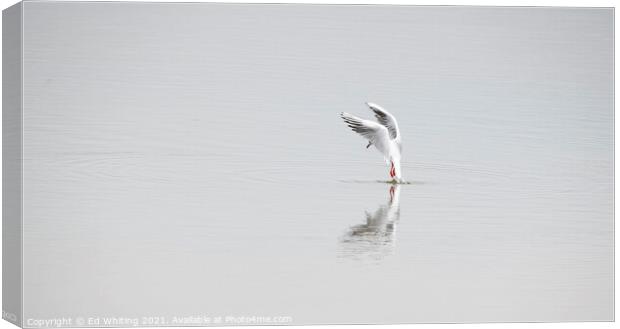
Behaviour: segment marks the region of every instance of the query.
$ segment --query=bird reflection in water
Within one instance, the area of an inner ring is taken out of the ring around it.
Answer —
[[[395,240],[396,226],[400,216],[400,184],[390,185],[389,192],[389,198],[387,203],[382,205],[373,213],[366,212],[366,223],[351,227],[341,240],[341,256],[345,258],[360,259],[380,259],[395,252]]]

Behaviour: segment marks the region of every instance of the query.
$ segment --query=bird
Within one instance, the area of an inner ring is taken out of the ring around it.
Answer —
[[[388,236],[391,238],[395,230],[395,223],[397,223],[400,217],[400,185],[391,185],[389,191],[389,200],[387,204],[381,206],[372,214],[367,211],[366,214],[366,223],[361,225],[353,226],[350,231],[350,235],[363,235]]]
[[[377,104],[367,102],[366,105],[374,112],[377,122],[371,120],[363,119],[345,112],[341,112],[340,115],[348,127],[369,141],[366,147],[374,146],[384,157],[386,164],[390,166],[389,174],[392,180],[389,182],[396,183],[403,183],[401,167],[402,140],[397,121],[395,117]]]
[[[388,202],[379,206],[373,213],[366,211],[365,219],[363,223],[350,227],[341,239],[341,255],[347,258],[360,259],[369,259],[376,260],[395,253],[397,225],[400,219],[400,184],[392,184],[389,189],[389,198]]]

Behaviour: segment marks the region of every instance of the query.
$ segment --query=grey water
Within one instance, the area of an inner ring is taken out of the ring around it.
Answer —
[[[157,325],[172,325],[173,316],[291,316],[291,324],[537,321],[613,321],[614,256],[613,151],[613,8],[572,8],[356,6],[26,2],[24,11],[23,254],[25,320],[58,317],[164,317]],[[403,185],[386,184],[389,169],[378,152],[345,126],[337,114],[343,111],[371,119],[366,100],[382,105],[398,119],[403,141]]]

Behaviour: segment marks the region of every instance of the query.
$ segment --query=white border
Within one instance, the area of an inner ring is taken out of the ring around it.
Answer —
[[[221,0],[217,2],[232,3],[297,3],[334,4],[364,4],[427,5],[466,5],[489,6],[552,6],[575,7],[616,7],[616,1],[602,0],[521,0],[412,0],[315,0],[283,0],[279,1],[267,0],[243,0],[239,1]],[[616,323],[599,322],[595,323],[590,322],[586,323],[498,323],[476,324],[426,324],[404,325],[381,325],[373,326],[372,329],[385,329],[389,328],[408,329],[423,329],[427,328],[440,329],[460,329],[483,328],[515,329],[526,328],[538,329],[547,328],[555,329],[560,328],[576,329],[585,328],[599,329],[604,328],[616,328]],[[322,326],[310,326],[317,329],[334,329],[338,328],[357,329],[371,329],[367,326],[354,325],[342,326]],[[18,1],[12,0],[0,0],[0,8],[5,9]],[[15,326],[5,321],[0,321],[0,329],[16,328]],[[165,0],[149,0],[153,2],[199,2],[197,1]],[[615,41],[618,34],[617,24],[614,28]],[[272,329],[275,327],[262,327],[254,326],[250,328]],[[613,131],[618,131],[618,123],[616,119]],[[615,171],[618,171],[618,163],[614,157]],[[614,142],[618,146],[618,135],[615,133]],[[307,328],[302,326],[287,326],[287,328]],[[618,93],[617,83],[614,87],[614,93]],[[615,229],[615,242],[618,237],[618,231]],[[615,270],[615,280],[618,281],[618,272]],[[617,194],[614,187],[615,202],[617,202]],[[615,57],[615,62],[619,61],[617,51]],[[617,67],[614,67],[615,76],[617,76]],[[240,329],[249,327],[227,327]],[[83,0],[64,0],[68,1],[85,1]],[[172,327],[176,328],[188,328],[186,327]],[[129,0],[133,2],[140,2],[133,0]],[[203,1],[207,2],[215,2],[217,1]],[[0,199],[2,193],[0,189]]]
[[[71,1],[78,2],[179,2],[230,3],[280,3],[303,4],[355,4],[404,5],[412,5],[453,6],[532,6],[579,7],[616,7],[617,1],[603,0],[592,0],[588,1],[584,0],[575,1],[561,0],[235,0],[208,0],[204,1],[194,0],[24,0],[27,1],[33,1],[52,2],[50,1],[67,2]],[[6,8],[19,1],[13,0],[0,0],[1,7]]]

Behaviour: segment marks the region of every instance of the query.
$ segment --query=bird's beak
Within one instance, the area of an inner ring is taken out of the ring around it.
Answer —
[[[371,143],[370,141],[366,147],[367,148],[368,148],[372,145],[372,141]]]

